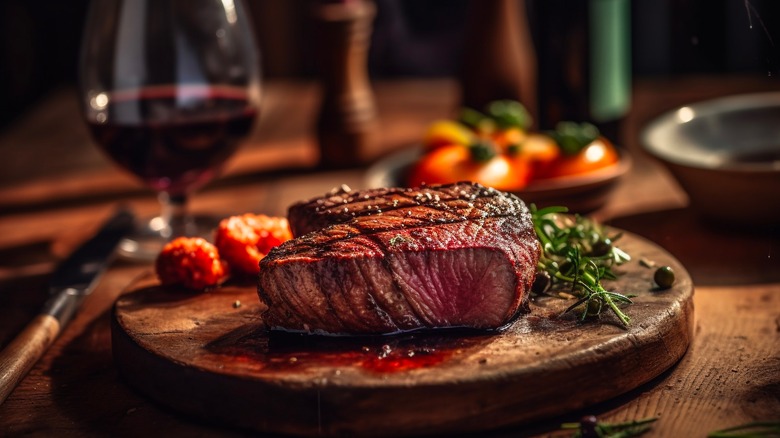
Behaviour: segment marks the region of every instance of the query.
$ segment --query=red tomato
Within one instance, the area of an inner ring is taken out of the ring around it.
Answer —
[[[600,137],[589,144],[576,154],[569,156],[562,154],[553,160],[548,162],[541,162],[534,168],[534,178],[539,179],[544,179],[583,174],[607,167],[614,164],[618,161],[618,154],[615,148],[610,141],[603,137]]]
[[[274,247],[292,238],[287,219],[283,217],[276,217],[259,214],[247,213],[242,215],[232,216],[222,220],[215,232],[215,244],[220,254],[235,272],[251,275],[256,275],[259,271],[259,261]]]
[[[155,270],[162,284],[167,285],[179,285],[189,289],[198,291],[217,286],[225,280],[228,274],[227,266],[220,258],[217,248],[203,238],[195,237],[179,237],[166,244],[158,256],[155,263]]]
[[[498,154],[484,161],[477,161],[473,159],[472,154],[469,148],[461,145],[449,145],[440,147],[423,156],[412,168],[407,182],[409,186],[419,186],[423,184],[437,184],[452,183],[460,181],[470,181],[505,191],[514,191],[519,190],[526,186],[530,178],[530,165],[527,160],[513,159],[502,154]]]

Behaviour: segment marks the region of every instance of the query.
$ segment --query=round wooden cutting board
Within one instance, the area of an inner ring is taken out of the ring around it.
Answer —
[[[181,412],[253,431],[303,435],[412,435],[477,431],[537,420],[584,407],[620,395],[658,376],[682,358],[691,340],[693,327],[692,281],[682,265],[660,247],[627,232],[617,243],[634,258],[620,268],[620,280],[604,284],[608,289],[635,295],[634,304],[624,308],[632,319],[630,327],[624,329],[610,313],[598,320],[580,323],[574,314],[560,314],[572,301],[555,298],[535,300],[530,314],[521,317],[504,331],[494,334],[453,332],[350,339],[268,334],[262,329],[262,306],[252,286],[229,286],[197,295],[161,288],[153,274],[134,283],[116,302],[113,314],[112,341],[116,364],[123,378],[143,394]],[[652,280],[654,270],[639,264],[641,258],[674,268],[677,279],[672,289],[656,290]]]

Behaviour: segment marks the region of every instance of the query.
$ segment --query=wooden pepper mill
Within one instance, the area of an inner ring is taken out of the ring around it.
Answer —
[[[351,0],[331,1],[319,0],[314,4],[315,34],[318,51],[319,70],[322,83],[322,100],[316,128],[320,151],[320,167],[325,168],[342,168],[362,165],[370,161],[377,130],[377,113],[368,73],[367,59],[374,17],[376,12],[374,3],[369,0]]]
[[[536,90],[536,58],[524,0],[472,0],[469,5],[469,10],[460,78],[461,93],[461,104],[480,111],[492,100],[509,99],[520,101],[535,119],[537,109]]]

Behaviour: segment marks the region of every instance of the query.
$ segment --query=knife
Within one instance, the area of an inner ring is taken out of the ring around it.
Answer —
[[[98,232],[84,243],[56,267],[50,278],[50,297],[44,305],[40,312],[25,328],[0,354],[0,405],[8,396],[56,339],[76,313],[84,299],[92,292],[100,277],[112,261],[118,242],[134,228],[134,216],[129,210],[122,208],[103,224]]]

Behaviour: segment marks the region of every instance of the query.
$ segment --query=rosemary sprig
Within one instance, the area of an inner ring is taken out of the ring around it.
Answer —
[[[590,437],[599,438],[626,438],[639,436],[649,430],[657,419],[653,417],[617,423],[598,422],[595,416],[586,416],[580,422],[572,423],[562,423],[561,429],[575,431],[572,438],[586,438]]]
[[[780,437],[780,421],[761,421],[757,422],[753,422],[720,430],[712,432],[707,435],[708,438],[748,438],[771,437]]]
[[[604,309],[610,309],[624,326],[629,326],[630,318],[620,309],[619,304],[632,304],[631,296],[606,290],[602,284],[602,280],[612,280],[618,278],[612,268],[630,260],[630,256],[613,244],[621,235],[608,236],[604,227],[594,221],[579,215],[566,215],[567,209],[563,207],[550,207],[538,209],[532,204],[530,208],[535,231],[542,246],[542,254],[538,263],[537,272],[549,277],[552,286],[569,286],[570,292],[578,300],[563,312],[565,313],[581,307],[580,319],[599,316]]]

